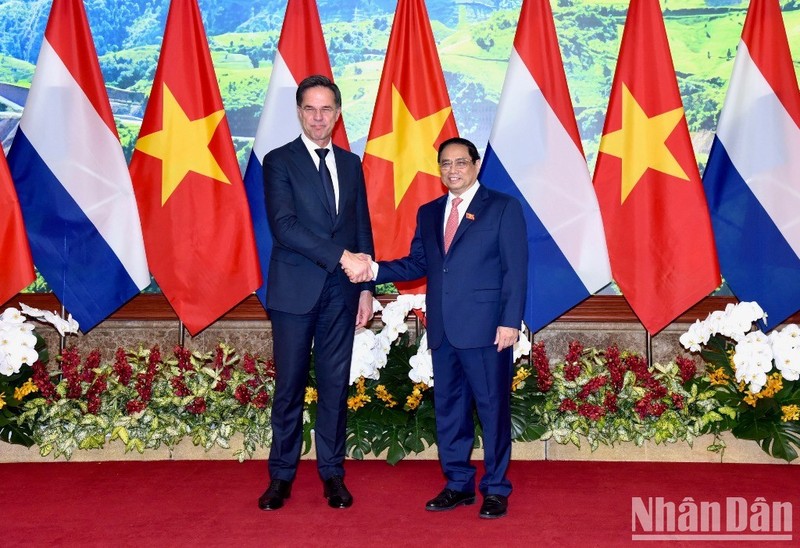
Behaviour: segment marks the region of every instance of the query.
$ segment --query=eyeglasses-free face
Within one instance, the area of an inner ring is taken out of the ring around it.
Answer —
[[[304,92],[302,104],[297,107],[298,117],[305,135],[318,146],[324,147],[328,144],[335,125],[340,115],[340,109],[336,108],[334,92],[326,87],[319,86],[309,88]]]

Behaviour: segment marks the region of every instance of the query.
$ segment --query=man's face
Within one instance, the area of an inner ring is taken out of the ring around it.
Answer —
[[[470,188],[476,181],[480,166],[480,160],[473,162],[466,146],[459,144],[450,144],[442,151],[439,164],[441,173],[441,179],[443,183],[454,195],[458,196]]]
[[[336,107],[334,92],[326,87],[317,86],[305,90],[301,105],[297,107],[298,115],[304,134],[318,146],[324,147],[328,144],[335,125],[340,115],[340,109]]]

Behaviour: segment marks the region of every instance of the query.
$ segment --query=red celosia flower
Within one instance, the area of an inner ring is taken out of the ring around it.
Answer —
[[[537,372],[537,382],[540,392],[547,392],[552,386],[554,381],[552,373],[550,369],[545,347],[543,342],[537,342],[532,346],[533,364]]]
[[[603,386],[607,383],[608,379],[605,375],[601,375],[592,378],[583,386],[577,397],[578,399],[585,400],[589,397],[588,396],[596,392]]]
[[[175,345],[173,352],[178,361],[177,365],[179,369],[184,370],[188,370],[192,369],[191,358],[191,352],[186,348],[179,345]]]
[[[269,401],[269,394],[265,391],[261,389],[252,400],[253,405],[259,409],[264,409],[267,405]]]
[[[614,413],[618,411],[617,399],[617,395],[612,392],[608,392],[605,396],[603,405],[609,413]]]
[[[590,419],[596,421],[603,417],[606,411],[603,406],[585,403],[578,406],[578,411],[579,415],[583,416]]]
[[[203,414],[206,410],[206,402],[204,398],[200,397],[196,397],[193,401],[186,406],[186,409],[190,412],[194,414]]]
[[[578,363],[582,354],[583,350],[583,345],[578,341],[569,342],[568,351],[565,357],[565,362],[568,364],[574,364]]]
[[[577,405],[574,400],[570,399],[565,399],[560,402],[559,408],[559,412],[568,412],[577,410]]]
[[[611,383],[615,390],[619,391],[622,387],[624,379],[624,375],[626,370],[621,361],[618,347],[615,345],[607,348],[605,353],[606,365],[609,372]]]
[[[248,353],[246,353],[243,358],[243,363],[242,367],[245,372],[251,375],[255,375],[257,372],[256,362],[256,358],[255,358]]]
[[[80,357],[78,351],[75,347],[65,348],[62,353],[61,358],[61,368],[63,377],[67,382],[67,397],[73,399],[81,397],[82,393],[81,380],[79,371]]]
[[[119,347],[115,354],[115,361],[113,366],[113,370],[117,376],[120,383],[124,386],[128,386],[132,377],[133,369],[128,361],[127,354],[124,348]]]
[[[274,359],[270,358],[265,364],[265,374],[270,378],[275,378],[276,374],[276,369]]]
[[[677,357],[676,361],[679,367],[681,379],[683,384],[686,384],[687,382],[695,377],[697,370],[694,360],[688,358],[682,357]]]
[[[132,400],[127,403],[126,408],[128,414],[130,415],[135,414],[142,411],[147,407],[147,403],[143,401],[139,400]]]
[[[170,383],[173,389],[174,394],[179,397],[184,397],[192,394],[187,386],[184,377],[179,375],[170,379]]]
[[[101,355],[99,349],[93,349],[85,360],[83,369],[80,376],[82,381],[90,384],[93,382],[96,375],[95,369],[99,368],[101,359]]]
[[[149,373],[154,375],[157,368],[157,364],[161,361],[161,354],[160,349],[158,345],[154,345],[151,349],[150,354],[148,360],[148,373]]]
[[[32,381],[37,387],[41,395],[49,402],[60,400],[60,396],[57,393],[54,385],[52,381],[45,365],[41,362],[37,360],[32,366],[33,372]]]
[[[673,405],[676,409],[680,410],[684,408],[684,397],[680,394],[674,394],[676,393],[672,394]]]
[[[249,388],[246,384],[241,384],[234,390],[234,397],[240,404],[245,405],[251,401],[252,395]]]
[[[224,356],[222,347],[217,347],[215,351],[214,362],[214,369],[221,369],[224,364]]]

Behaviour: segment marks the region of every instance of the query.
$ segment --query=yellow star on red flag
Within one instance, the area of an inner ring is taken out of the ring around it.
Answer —
[[[226,184],[231,183],[217,161],[209,146],[218,125],[224,118],[225,114],[224,110],[219,110],[197,120],[190,119],[165,83],[163,87],[162,130],[138,138],[135,148],[162,161],[162,193],[161,202],[163,206],[183,180],[189,171],[204,175]]]
[[[369,140],[364,152],[393,163],[395,208],[399,204],[419,171],[438,177],[439,170],[436,158],[436,149],[435,144],[453,108],[448,106],[434,113],[419,119],[415,118],[408,108],[397,88],[392,85],[392,132]]]
[[[621,192],[621,203],[624,203],[630,193],[642,177],[648,168],[688,181],[688,176],[666,144],[667,140],[683,117],[683,108],[679,107],[651,117],[647,115],[627,86],[622,83],[622,127],[618,130],[605,134],[601,139],[599,151],[622,159]]]

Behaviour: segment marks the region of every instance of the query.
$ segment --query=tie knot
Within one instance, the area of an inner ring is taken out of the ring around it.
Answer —
[[[329,151],[329,149],[325,148],[317,148],[319,149],[315,149],[316,154],[323,160],[325,159]]]
[[[452,200],[452,204],[453,208],[457,208],[463,200],[461,197],[457,197]]]

